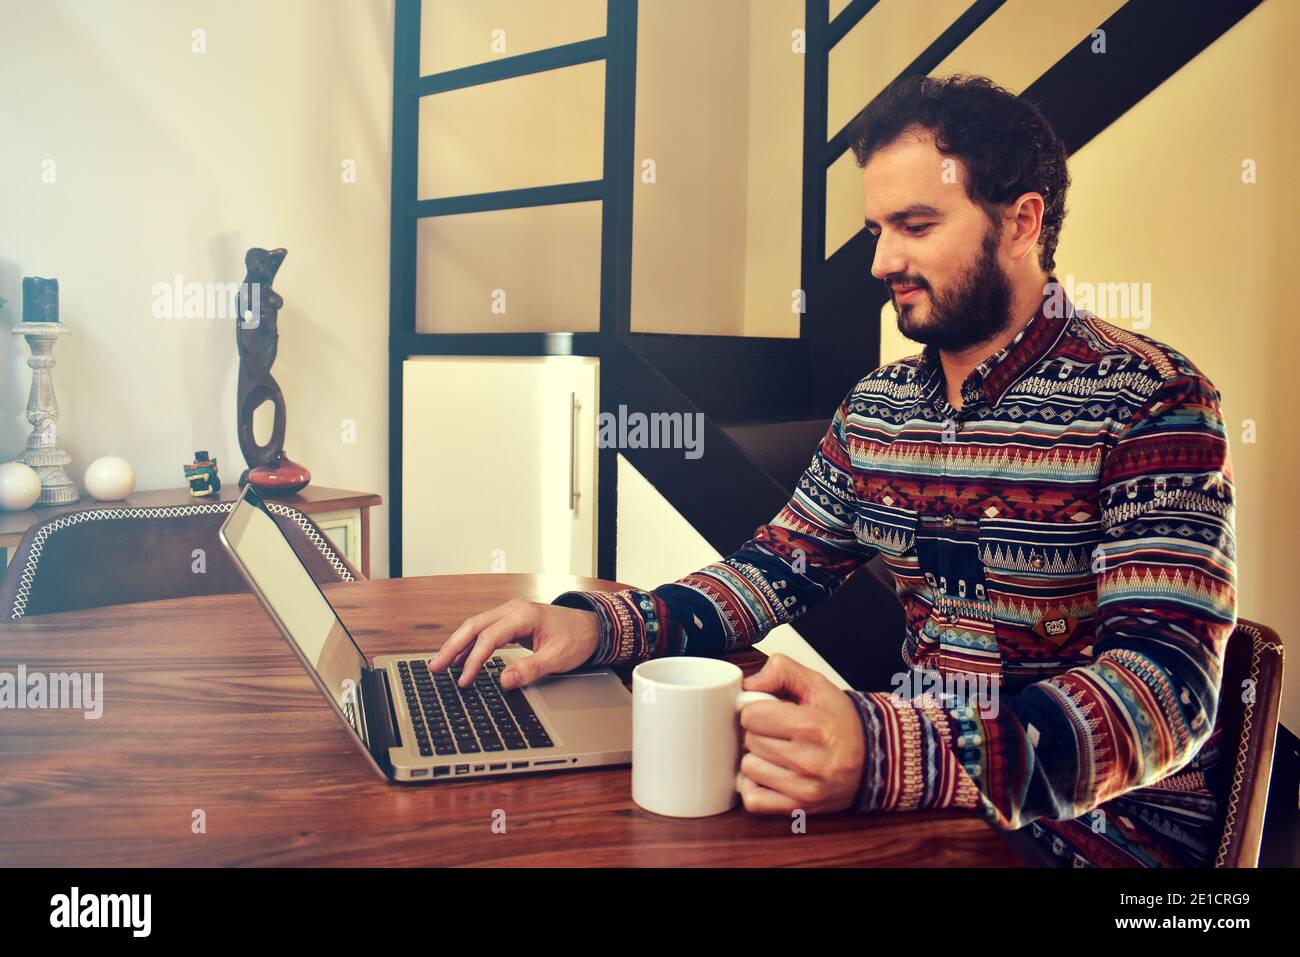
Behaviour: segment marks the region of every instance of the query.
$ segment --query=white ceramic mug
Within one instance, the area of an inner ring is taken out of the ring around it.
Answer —
[[[719,659],[675,656],[643,662],[633,670],[633,737],[632,794],[634,802],[650,812],[673,817],[702,817],[726,812],[735,805],[738,794],[742,733],[739,717],[744,706],[759,699],[779,700],[770,693],[741,691],[743,673],[737,665]]]

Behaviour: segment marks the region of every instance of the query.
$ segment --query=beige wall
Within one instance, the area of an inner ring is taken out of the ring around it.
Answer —
[[[154,317],[156,283],[241,281],[245,248],[284,246],[289,252],[274,286],[284,297],[279,354],[273,372],[288,401],[286,451],[309,468],[319,485],[388,493],[386,360],[392,20],[391,0],[255,0],[97,3],[0,1],[0,236],[0,324],[21,321],[20,276],[36,274],[60,279],[62,317],[72,331],[55,348],[61,443],[72,456],[75,480],[98,455],[119,454],[134,464],[139,489],[183,487],[182,467],[200,447],[218,456],[223,482],[235,482],[244,465],[235,434],[236,347],[231,319]],[[0,338],[3,368],[0,456],[20,452],[30,429],[23,417],[30,377],[24,341],[7,333]],[[372,514],[374,576],[387,574],[387,507]],[[344,161],[355,161],[356,183],[343,182]],[[207,52],[193,53],[194,30],[202,30]],[[347,443],[346,421],[355,423],[355,443]],[[55,183],[41,181],[52,160]]]
[[[633,213],[633,272],[631,323],[633,331],[739,335],[744,334],[745,250],[748,156],[749,15],[745,0],[719,0],[704,5],[692,0],[657,0],[639,5],[635,156],[638,166]],[[640,171],[647,161],[653,164],[654,183],[643,181]]]
[[[586,202],[423,219],[418,228],[416,327],[421,332],[595,331],[599,326],[601,204]],[[600,179],[603,175],[604,63],[598,61],[422,98],[420,109],[419,197],[434,198]],[[423,73],[454,69],[604,35],[605,0],[566,0],[560,5],[509,0],[440,0],[423,4],[421,56]]]
[[[803,56],[792,45],[803,18],[802,0],[657,0],[639,5],[631,321],[634,331],[691,334],[798,336],[798,313],[790,308],[799,284],[800,256]],[[589,331],[598,328],[601,209],[589,203],[426,220],[420,230],[417,326],[421,331]],[[426,198],[598,179],[603,173],[604,63],[594,63],[427,98],[422,102],[419,195]],[[520,3],[516,0],[443,0],[427,6],[422,28],[424,71],[451,69],[600,35],[605,31],[605,0],[568,0],[563,4]]]
[[[757,336],[798,337],[799,313],[792,308],[801,279],[803,56],[796,47],[794,33],[803,27],[803,0],[655,0],[640,4],[636,133],[636,161],[656,163],[656,183],[638,180],[634,194],[634,230],[632,326],[634,331]]]
[[[801,284],[802,187],[804,56],[795,50],[793,32],[803,28],[804,4],[801,0],[753,0],[750,15],[748,114],[748,158],[744,274],[745,278],[744,335],[754,336],[799,337],[798,290]]]

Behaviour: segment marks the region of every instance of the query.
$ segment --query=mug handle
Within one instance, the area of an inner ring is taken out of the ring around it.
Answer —
[[[741,691],[736,696],[735,707],[738,714],[747,705],[760,700],[770,700],[777,701],[782,700],[767,692],[747,691]],[[734,784],[736,792],[740,794],[743,775],[738,769]]]
[[[754,691],[742,691],[737,694],[735,706],[738,713],[747,705],[760,700],[768,700],[779,701],[780,699],[770,693]]]

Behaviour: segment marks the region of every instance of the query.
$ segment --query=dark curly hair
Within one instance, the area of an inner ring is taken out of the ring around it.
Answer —
[[[941,78],[914,75],[897,79],[869,103],[848,129],[849,143],[859,167],[864,167],[876,151],[890,144],[911,127],[920,127],[932,132],[939,152],[961,159],[967,170],[966,194],[997,223],[996,206],[1007,203],[1026,192],[1039,192],[1045,201],[1040,237],[1040,266],[1051,275],[1055,267],[1054,256],[1066,210],[1065,199],[1070,182],[1066,148],[1038,107],[981,76],[959,74]]]

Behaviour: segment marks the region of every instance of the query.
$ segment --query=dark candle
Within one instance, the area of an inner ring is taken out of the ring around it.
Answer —
[[[22,278],[23,303],[22,318],[23,322],[58,322],[58,280],[30,276]]]

